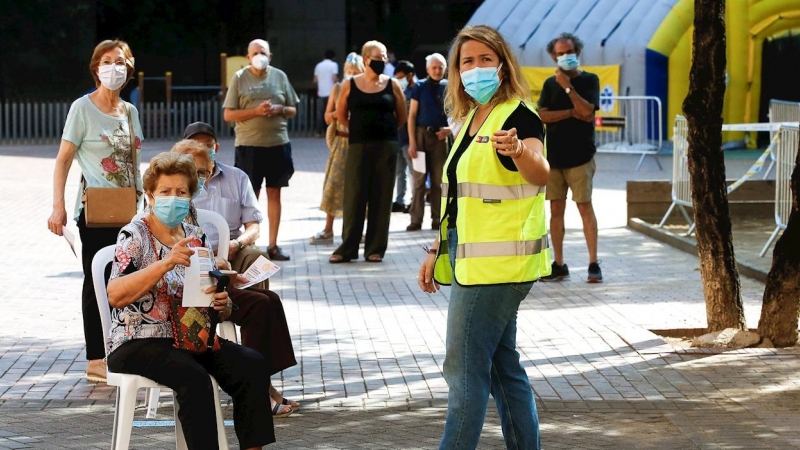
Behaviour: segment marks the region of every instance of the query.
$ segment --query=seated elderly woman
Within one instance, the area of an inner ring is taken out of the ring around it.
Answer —
[[[194,246],[205,246],[205,237],[199,228],[182,222],[189,210],[189,200],[198,189],[198,178],[192,157],[163,152],[152,159],[143,177],[143,187],[150,208],[143,218],[134,220],[122,228],[118,236],[108,293],[112,314],[110,352],[107,359],[109,369],[114,372],[141,375],[173,389],[181,407],[178,413],[189,449],[204,449],[217,448],[217,432],[213,391],[209,374],[214,376],[221,388],[233,398],[234,429],[242,449],[258,449],[275,441],[267,384],[268,370],[264,358],[256,351],[216,337],[212,350],[199,354],[175,347],[172,303],[182,301],[185,274]],[[223,319],[230,314],[231,303],[226,292],[213,294],[213,307]],[[197,308],[207,319],[212,313],[209,308]],[[207,293],[215,291],[213,286],[208,288]]]
[[[296,361],[286,316],[281,300],[277,293],[267,289],[250,288],[245,290],[229,287],[227,291],[235,307],[233,311],[227,319],[241,327],[242,344],[261,353],[267,364],[269,376],[296,365]],[[214,176],[220,176],[220,170],[214,165],[207,146],[199,141],[192,139],[185,139],[175,144],[171,151],[178,154],[193,156],[201,188],[210,184],[207,180]],[[274,389],[270,383],[271,410],[274,418],[286,417],[299,407],[299,403],[287,399]],[[193,200],[189,212],[184,221],[194,225],[204,225],[198,223]],[[230,262],[217,257],[217,266],[223,269],[231,269]],[[231,177],[236,168],[226,167],[226,177]],[[205,202],[210,204],[212,210],[223,215],[225,211],[213,208],[216,202]],[[211,246],[215,248],[219,244],[211,237]],[[226,234],[230,230],[217,230]],[[197,197],[203,198],[202,194]]]

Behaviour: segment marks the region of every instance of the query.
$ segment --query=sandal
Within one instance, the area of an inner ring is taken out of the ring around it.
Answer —
[[[297,401],[287,399],[270,384],[269,390],[269,394],[272,400],[277,402],[283,405],[288,405],[294,410],[300,409],[300,403],[296,402]]]
[[[368,256],[367,255],[366,260],[368,262],[378,263],[382,262],[382,256],[378,254],[372,254]]]
[[[286,405],[276,402],[272,409],[272,413],[273,419],[287,417],[293,413],[294,411],[291,406]],[[288,407],[288,412],[287,410]]]
[[[310,238],[310,245],[330,244],[334,243],[333,242],[333,232],[327,232],[327,234],[324,230],[317,233]]]
[[[342,263],[347,263],[351,262],[351,258],[345,258],[344,256],[336,254],[333,254],[329,259],[329,263],[333,264]]]

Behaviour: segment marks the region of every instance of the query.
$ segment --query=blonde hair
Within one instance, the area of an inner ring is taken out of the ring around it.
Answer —
[[[188,155],[184,155],[173,152],[162,152],[151,159],[150,164],[143,176],[143,187],[146,193],[152,194],[157,186],[159,178],[163,175],[183,175],[187,178],[190,195],[194,195],[198,189],[198,178],[193,156]]]
[[[476,25],[463,28],[458,34],[452,44],[449,57],[448,81],[445,99],[445,110],[447,115],[451,117],[457,122],[462,122],[473,108],[479,104],[465,92],[460,75],[460,51],[464,43],[474,40],[485,44],[497,54],[499,59],[501,84],[489,103],[492,107],[512,99],[528,100],[530,93],[527,83],[522,74],[516,57],[505,40],[496,29],[485,25]]]
[[[135,71],[134,61],[135,61],[129,46],[125,41],[114,39],[116,40],[105,40],[99,43],[94,50],[90,62],[89,69],[97,88],[101,85],[97,72],[102,56],[109,51],[117,48],[121,49],[124,55],[127,72],[127,76],[125,84],[132,79]]]
[[[365,70],[364,60],[362,56],[359,55],[354,52],[352,52],[347,55],[345,62],[344,68],[345,70],[349,67],[357,71],[362,74]]]
[[[201,142],[191,139],[183,139],[172,146],[171,152],[183,155],[198,156],[211,167],[213,164],[207,147]]]
[[[377,48],[383,51],[387,50],[385,45],[380,42],[376,40],[372,40],[366,42],[362,47],[361,57],[365,59],[369,57],[370,51]]]

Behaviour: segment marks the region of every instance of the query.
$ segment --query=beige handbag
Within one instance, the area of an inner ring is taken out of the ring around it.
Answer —
[[[121,227],[129,223],[137,211],[136,179],[138,178],[138,166],[136,162],[136,144],[135,135],[130,107],[126,104],[131,150],[132,165],[134,170],[133,187],[89,187],[85,188],[83,197],[85,221],[88,228]]]

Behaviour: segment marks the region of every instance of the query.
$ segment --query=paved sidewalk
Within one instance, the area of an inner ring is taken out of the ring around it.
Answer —
[[[582,449],[777,449],[800,448],[800,434],[795,425],[800,417],[800,363],[797,350],[750,349],[725,353],[675,348],[647,330],[704,328],[705,314],[697,259],[625,228],[625,179],[668,179],[669,163],[662,158],[663,173],[649,160],[640,172],[633,172],[636,156],[599,155],[596,200],[600,229],[600,255],[606,282],[598,286],[585,283],[587,255],[575,208],[569,207],[565,248],[573,279],[567,282],[535,285],[519,314],[518,348],[537,396],[545,448]],[[284,191],[284,213],[279,243],[292,256],[270,285],[282,296],[299,363],[272,381],[286,396],[302,402],[302,409],[289,418],[276,421],[279,445],[295,449],[401,449],[436,448],[443,424],[448,389],[441,375],[448,288],[432,296],[420,292],[414,277],[424,254],[420,248],[433,240],[433,231],[405,232],[409,215],[393,213],[389,248],[384,263],[327,264],[333,246],[310,246],[307,238],[323,227],[324,215],[317,210],[327,153],[322,139],[298,139],[293,142],[296,170],[291,187]],[[108,448],[114,405],[114,389],[85,381],[79,293],[82,280],[80,265],[63,241],[46,230],[52,197],[53,146],[1,147],[0,208],[7,218],[0,223],[4,257],[0,259],[0,312],[5,320],[0,328],[0,448]],[[170,427],[135,428],[132,448],[175,448]],[[742,278],[748,325],[757,326],[764,284]],[[491,402],[480,448],[504,448],[496,410]],[[145,142],[144,160],[171,145],[166,142]],[[68,209],[80,175],[75,164],[68,180]],[[171,396],[164,394],[158,420],[171,419]],[[233,161],[232,142],[225,141],[220,158],[224,163]],[[234,449],[236,440],[230,427],[227,432]],[[746,170],[744,162],[732,170]]]

